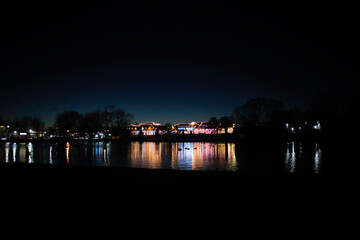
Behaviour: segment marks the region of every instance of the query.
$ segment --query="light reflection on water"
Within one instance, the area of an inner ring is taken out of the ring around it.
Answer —
[[[175,143],[159,142],[161,143],[151,142],[132,142],[129,147],[128,155],[127,157],[130,162],[131,167],[152,168],[178,169],[183,170],[222,170],[237,171],[237,163],[235,155],[235,143],[211,143],[195,142]]]
[[[295,145],[295,144],[293,141],[291,144],[287,143],[287,149],[285,161],[285,165],[290,173],[294,173],[295,172],[296,162]]]
[[[320,170],[321,166],[321,158],[322,160],[321,154],[321,150],[316,142],[315,150],[314,165],[314,171],[315,173],[319,173],[321,169]]]
[[[13,162],[16,162],[16,157],[17,143],[13,143],[13,148],[12,146],[13,152]]]
[[[27,152],[28,158],[28,163],[32,163],[34,162],[33,159],[33,145],[31,142],[27,144],[28,154]]]
[[[9,162],[10,147],[10,143],[6,142],[8,143],[5,143],[5,162]]]
[[[68,165],[70,162],[69,156],[70,148],[70,144],[68,141],[66,144],[66,161]]]
[[[317,174],[321,172],[322,151],[318,143],[315,143],[314,149],[314,153],[309,148],[307,155],[310,156],[314,156],[313,158],[304,156],[304,154],[303,147],[301,142],[287,142],[286,148],[285,161],[285,167],[288,173],[294,173],[298,172],[297,167],[298,169],[298,164],[302,164],[303,168],[305,168],[309,166],[312,166],[312,170],[308,172],[312,172]]]
[[[52,153],[53,148],[51,145],[49,148],[49,164],[53,164]]]
[[[17,162],[51,164],[88,165],[103,166],[114,166],[138,168],[165,169],[194,170],[206,170],[243,171],[243,165],[239,164],[241,162],[246,164],[246,155],[238,152],[239,156],[236,156],[235,143],[187,142],[132,142],[128,144],[116,142],[94,142],[38,143],[15,143],[8,142],[4,143],[0,143],[0,162]],[[305,168],[309,171],[317,174],[321,173],[322,165],[322,152],[319,144],[305,146],[300,142],[287,142],[285,150],[285,158],[279,156],[282,160],[285,167],[285,171],[291,173],[296,173]]]

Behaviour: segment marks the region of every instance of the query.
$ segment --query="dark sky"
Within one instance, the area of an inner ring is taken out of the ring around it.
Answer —
[[[0,103],[0,115],[4,118],[14,118],[24,116],[39,116],[50,125],[56,115],[68,109],[84,113],[112,104],[135,115],[134,121],[140,122],[149,121],[174,123],[207,120],[213,116],[219,117],[231,114],[233,107],[241,105],[251,98],[261,96],[278,99],[284,102],[287,107],[306,107],[313,96],[322,91],[332,91],[347,96],[355,87],[355,81],[358,77],[357,64],[359,36],[358,19],[355,6],[342,3],[291,1],[280,3],[232,4],[221,1],[198,2],[172,1],[151,3],[131,1],[132,3],[98,1],[94,2],[34,1],[12,1],[6,5],[1,2],[0,75],[1,82]]]

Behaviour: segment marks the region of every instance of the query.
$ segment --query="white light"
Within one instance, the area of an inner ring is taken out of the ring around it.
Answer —
[[[289,126],[288,122],[287,124],[286,122],[286,128],[290,127]]]
[[[31,129],[28,131],[31,133],[34,131]]]
[[[17,134],[17,131],[15,129],[14,134]]]

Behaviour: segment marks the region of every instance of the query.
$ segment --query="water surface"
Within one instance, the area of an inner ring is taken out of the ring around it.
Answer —
[[[165,169],[192,170],[221,171],[237,171],[241,172],[262,171],[279,171],[291,173],[302,172],[321,173],[322,169],[322,151],[320,147],[317,143],[311,144],[304,144],[301,142],[285,142],[279,145],[264,145],[238,146],[234,143],[212,142],[133,142],[129,143],[111,142],[103,142],[74,142],[40,143],[36,142],[32,143],[20,143],[10,142],[0,143],[0,161],[5,162],[20,162],[25,163],[82,165],[127,167],[134,168]]]

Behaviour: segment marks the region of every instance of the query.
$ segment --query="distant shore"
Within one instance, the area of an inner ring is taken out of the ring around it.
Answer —
[[[20,142],[24,143],[31,142],[81,142],[87,141],[94,142],[106,141],[104,142],[113,141],[123,142],[138,141],[144,141],[167,142],[182,142],[186,141],[193,142],[236,142],[236,137],[230,134],[226,135],[225,134],[219,135],[188,135],[165,135],[143,136],[132,136],[117,138],[91,139],[80,139],[64,137],[59,137],[47,139],[46,138],[28,139],[18,139],[10,138],[5,140],[1,140],[1,142]]]
[[[11,138],[4,140],[0,140],[0,142],[17,142],[21,143],[36,142],[42,143],[61,142],[110,142],[108,141],[117,142],[145,141],[162,142],[221,142],[256,141],[262,141],[285,140],[289,141],[300,140],[318,140],[323,138],[319,135],[294,135],[290,134],[286,135],[260,134],[234,135],[236,134],[183,134],[179,135],[166,135],[134,136],[117,137],[98,139],[91,139],[62,137],[46,138],[22,139]]]

